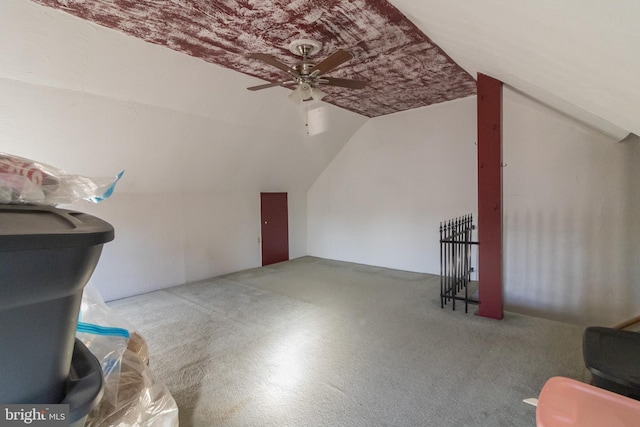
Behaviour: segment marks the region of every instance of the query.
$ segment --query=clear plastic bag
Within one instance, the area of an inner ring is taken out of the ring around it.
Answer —
[[[156,380],[148,366],[148,355],[146,342],[133,326],[107,306],[96,288],[90,284],[84,288],[77,336],[97,358],[102,366],[105,386],[103,398],[95,409],[91,411],[84,426],[143,426],[178,427],[178,409],[174,399],[164,384]]]
[[[177,405],[165,385],[156,380],[148,366],[133,352],[126,350],[121,360],[121,370],[119,375],[118,394],[118,401],[116,405],[111,404],[108,400],[103,399],[96,408],[90,412],[85,423],[85,427],[123,427],[127,426],[146,427],[175,427],[179,426]]]
[[[0,204],[27,204],[46,205],[69,204],[83,199],[97,203],[111,196],[118,181],[123,176],[124,170],[114,177],[104,178],[90,178],[79,175],[72,175],[58,168],[14,155],[0,153]]]
[[[106,305],[98,290],[93,285],[89,284],[84,287],[76,335],[96,357],[102,366],[105,388],[104,398],[115,404],[119,400],[117,395],[118,389],[117,384],[120,371],[120,364],[122,356],[128,346],[130,333],[135,328]]]

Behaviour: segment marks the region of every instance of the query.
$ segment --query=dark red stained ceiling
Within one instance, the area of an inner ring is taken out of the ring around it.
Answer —
[[[366,0],[226,0],[218,1],[196,0],[32,0],[156,44],[265,80],[282,81],[286,73],[245,55],[251,52],[270,53],[288,66],[300,59],[289,51],[289,43],[297,38],[313,39],[323,43],[323,49],[312,58],[316,63],[340,48],[350,51],[355,58],[327,74],[335,77],[369,80],[367,87],[361,90],[321,86],[328,95],[322,100],[368,117],[374,117],[469,96],[476,93],[476,81],[452,60],[396,8],[386,1]]]

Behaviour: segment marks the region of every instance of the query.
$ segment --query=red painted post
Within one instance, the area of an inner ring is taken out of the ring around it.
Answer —
[[[478,260],[479,297],[480,303],[477,315],[497,319],[503,319],[502,268],[502,133],[501,121],[502,111],[502,82],[488,76],[479,73],[477,81],[478,171],[478,239],[479,243]]]

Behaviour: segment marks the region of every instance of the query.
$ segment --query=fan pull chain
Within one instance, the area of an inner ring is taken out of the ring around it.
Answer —
[[[306,134],[309,135],[308,112],[308,102],[304,102],[305,108],[305,124]]]

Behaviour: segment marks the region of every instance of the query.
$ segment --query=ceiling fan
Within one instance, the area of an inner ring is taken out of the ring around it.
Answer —
[[[260,53],[250,53],[248,56],[273,66],[289,74],[290,79],[282,81],[277,81],[247,88],[249,90],[254,91],[277,86],[285,86],[296,85],[295,89],[288,97],[298,103],[314,99],[319,100],[326,94],[319,89],[320,85],[338,86],[353,89],[363,89],[366,85],[367,81],[331,77],[324,75],[354,57],[346,50],[341,49],[335,52],[317,64],[312,63],[309,58],[318,52],[323,45],[315,40],[302,39],[293,41],[288,48],[292,53],[302,56],[302,60],[291,66],[286,65],[271,55]]]

